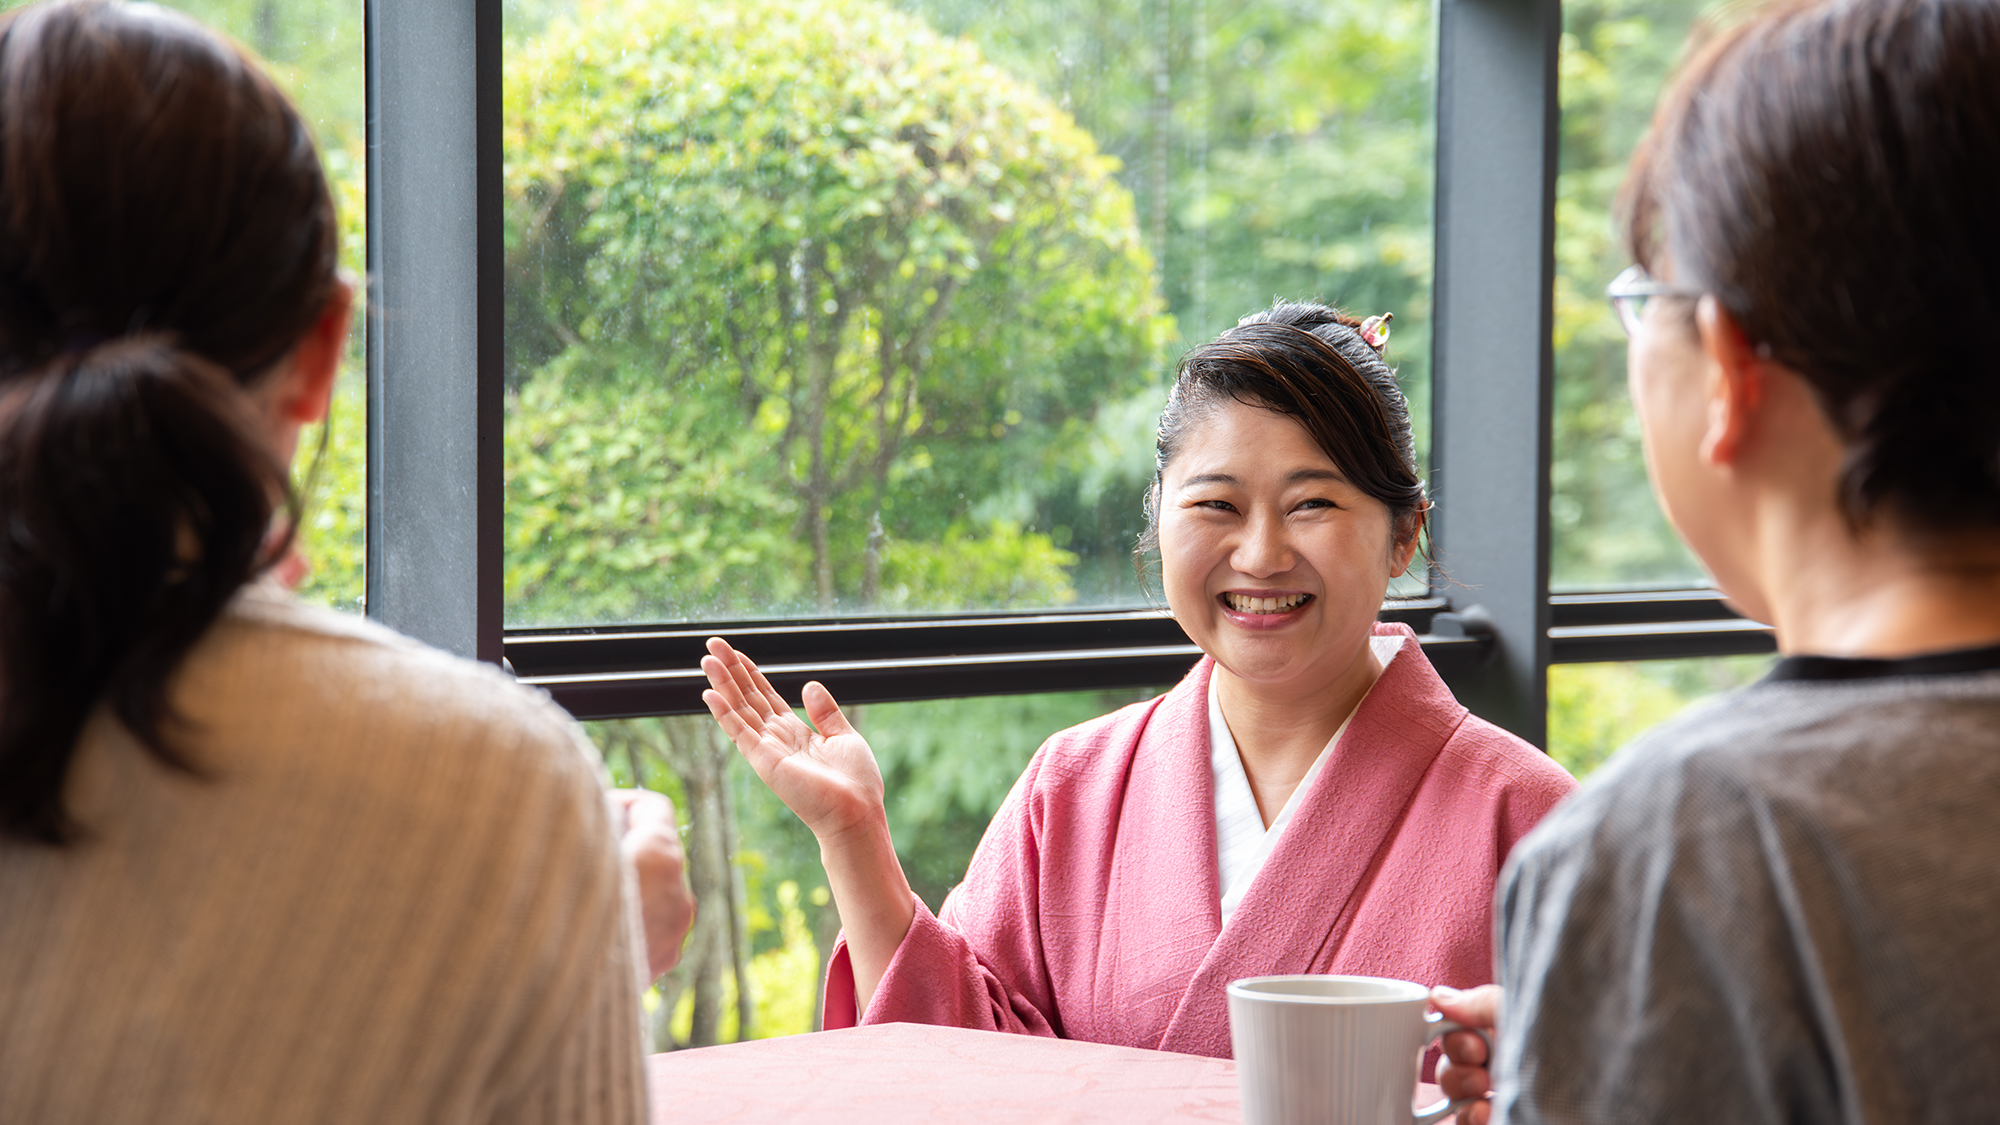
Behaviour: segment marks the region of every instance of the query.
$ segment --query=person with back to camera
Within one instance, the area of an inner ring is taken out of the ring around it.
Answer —
[[[1627,180],[1627,239],[1638,266],[1612,286],[1631,333],[1629,374],[1655,488],[1670,518],[1734,605],[1774,627],[1783,658],[1762,682],[1698,706],[1626,747],[1519,847],[1499,890],[1498,970],[1504,997],[1492,1074],[1474,1036],[1450,1035],[1446,1090],[1466,1096],[1493,1084],[1497,1101],[1463,1115],[1474,1122],[1965,1122],[1992,1120],[2000,1097],[2000,739],[2000,2],[1990,0],[1814,0],[1764,10],[1698,52],[1664,99]],[[1491,1024],[1498,988],[1440,1003],[1462,1021]]]
[[[990,825],[963,880],[935,918],[910,891],[888,837],[881,777],[870,751],[820,684],[805,688],[804,704],[819,734],[796,718],[749,661],[718,639],[710,641],[708,707],[761,777],[816,833],[845,931],[826,978],[826,1026],[910,1020],[1228,1057],[1230,1049],[1225,987],[1233,978],[1288,973],[1353,973],[1469,985],[1489,978],[1492,885],[1511,844],[1574,786],[1568,775],[1531,746],[1470,715],[1449,695],[1408,628],[1375,621],[1389,581],[1411,563],[1428,512],[1403,396],[1379,354],[1383,320],[1360,323],[1322,305],[1278,304],[1185,356],[1158,430],[1158,470],[1147,497],[1166,598],[1177,621],[1207,654],[1172,692],[1056,734],[1039,750]]]
[[[565,714],[492,668],[452,658],[361,620],[299,604],[261,574],[285,554],[296,510],[286,482],[301,426],[324,417],[351,316],[351,286],[337,274],[336,223],[318,154],[294,108],[245,54],[187,17],[148,5],[68,0],[0,14],[0,670],[0,1122],[299,1123],[639,1122],[645,1114],[638,1002],[644,959],[658,972],[673,962],[690,913],[670,805],[650,793],[621,796],[650,950],[636,951],[614,813],[600,787],[601,764]]]

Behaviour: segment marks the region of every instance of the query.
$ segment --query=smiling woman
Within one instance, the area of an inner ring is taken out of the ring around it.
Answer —
[[[1160,469],[1148,498],[1151,544],[1160,550],[1163,586],[1178,623],[1218,663],[1211,690],[1220,714],[1230,717],[1259,812],[1268,825],[1383,670],[1368,641],[1390,580],[1406,571],[1414,555],[1429,506],[1414,465],[1407,406],[1388,367],[1360,335],[1357,323],[1323,306],[1289,303],[1246,318],[1235,331],[1188,356],[1160,426]]]
[[[1279,305],[1185,356],[1160,427],[1150,505],[1168,604],[1207,655],[1172,692],[1055,734],[1038,752],[988,829],[965,877],[935,917],[911,893],[888,836],[882,778],[868,745],[820,684],[807,685],[803,702],[817,732],[798,719],[745,656],[710,641],[708,706],[763,780],[817,835],[846,936],[829,962],[825,1026],[911,1020],[1223,1056],[1230,1053],[1224,986],[1232,979],[1277,973],[1359,973],[1462,986],[1489,976],[1492,888],[1510,846],[1574,786],[1570,778],[1531,746],[1468,714],[1445,689],[1407,628],[1374,621],[1388,582],[1412,561],[1428,508],[1411,449],[1408,412],[1392,372],[1352,318],[1318,305]]]

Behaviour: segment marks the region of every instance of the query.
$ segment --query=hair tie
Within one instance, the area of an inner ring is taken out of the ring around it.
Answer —
[[[1385,346],[1390,336],[1389,322],[1393,319],[1393,313],[1384,313],[1366,319],[1360,324],[1357,330],[1362,340],[1379,353]]]

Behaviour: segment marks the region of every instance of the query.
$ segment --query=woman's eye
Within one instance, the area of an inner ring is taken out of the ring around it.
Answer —
[[[1202,500],[1194,502],[1196,507],[1217,511],[1229,512],[1236,510],[1229,502],[1221,500]]]
[[[1301,509],[1333,509],[1339,507],[1331,501],[1323,498],[1315,498],[1301,502],[1297,507]]]

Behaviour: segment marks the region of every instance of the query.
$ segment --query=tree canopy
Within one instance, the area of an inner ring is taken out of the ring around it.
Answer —
[[[1118,169],[1064,110],[984,60],[977,49],[869,0],[753,0],[737,4],[641,0],[578,21],[560,20],[508,60],[509,593],[514,621],[743,616],[843,608],[989,608],[1070,601],[1073,525],[1030,526],[1052,497],[1077,497],[1099,409],[1157,389],[1170,328]]]

